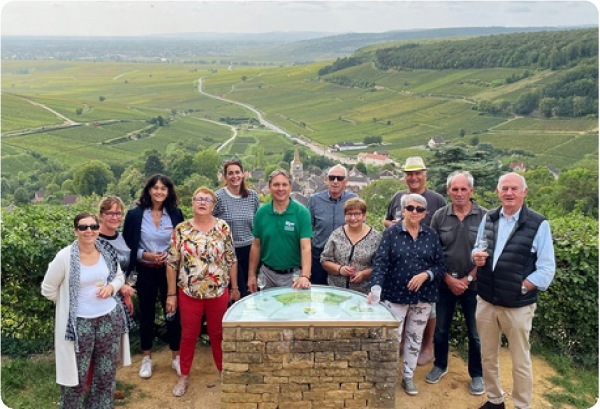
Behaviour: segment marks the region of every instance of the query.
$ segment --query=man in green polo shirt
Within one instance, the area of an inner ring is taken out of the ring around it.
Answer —
[[[259,273],[265,277],[266,281],[265,288],[285,286],[292,286],[296,288],[310,288],[312,223],[308,209],[302,205],[290,199],[291,187],[291,182],[289,173],[282,169],[278,169],[269,174],[269,189],[272,197],[272,201],[261,206],[255,215],[253,227],[253,233],[254,239],[250,250],[248,287],[251,292],[257,292],[256,271],[260,261],[261,265]],[[295,272],[300,274],[298,281],[294,283],[293,278]]]

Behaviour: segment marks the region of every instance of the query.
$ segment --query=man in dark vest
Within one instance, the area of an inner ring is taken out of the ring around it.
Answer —
[[[515,173],[508,173],[499,178],[497,193],[502,203],[501,207],[489,212],[480,224],[473,259],[478,268],[478,300],[476,312],[476,321],[481,344],[483,375],[488,401],[479,409],[505,409],[504,394],[500,384],[498,356],[502,332],[507,336],[512,358],[513,390],[512,395],[515,409],[530,409],[533,391],[533,378],[529,339],[539,290],[547,290],[555,274],[555,261],[553,245],[549,223],[543,216],[526,207],[524,200],[528,191],[525,178]]]

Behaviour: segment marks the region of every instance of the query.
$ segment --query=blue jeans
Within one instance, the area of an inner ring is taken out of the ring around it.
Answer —
[[[467,328],[469,345],[468,356],[468,372],[471,377],[482,377],[481,348],[481,344],[477,329],[475,315],[477,304],[477,291],[468,290],[459,296],[454,295],[443,282],[439,290],[439,300],[436,306],[437,319],[434,338],[434,354],[435,358],[434,365],[439,368],[446,369],[448,365],[449,337],[450,329],[457,302],[460,302]]]

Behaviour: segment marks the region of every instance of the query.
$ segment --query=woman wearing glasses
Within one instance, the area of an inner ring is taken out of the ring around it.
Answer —
[[[220,374],[222,370],[222,320],[230,300],[228,285],[232,282],[237,282],[237,261],[229,226],[224,220],[212,216],[216,200],[216,196],[213,191],[204,186],[195,191],[192,200],[193,218],[178,225],[173,233],[168,255],[167,270],[169,297],[167,301],[167,312],[174,312],[178,308],[181,315],[181,374],[171,393],[177,397],[183,396],[187,391],[189,375],[193,360],[196,344],[200,331],[203,313],[206,317],[207,326],[214,362]],[[231,300],[240,299],[239,289],[233,288],[231,292]]]
[[[225,162],[223,166],[223,176],[225,180],[225,186],[216,191],[216,201],[213,212],[213,216],[225,220],[230,227],[238,263],[238,272],[237,281],[231,284],[231,290],[238,288],[242,297],[248,295],[247,283],[248,279],[248,267],[250,250],[253,240],[252,229],[254,216],[260,205],[257,192],[247,188],[242,165],[238,159],[233,159]]]
[[[367,207],[364,200],[357,198],[350,198],[344,205],[344,215],[346,224],[333,231],[326,244],[320,258],[322,266],[328,273],[328,285],[347,288],[367,294],[370,288],[369,283],[373,258],[381,239],[381,234],[371,227],[365,224],[367,213]]]
[[[83,407],[89,367],[93,364],[92,382],[87,401],[87,407],[109,409],[114,407],[114,394],[116,383],[116,367],[120,348],[123,365],[130,365],[128,330],[133,325],[119,291],[124,281],[124,275],[119,265],[116,250],[105,241],[97,240],[100,226],[96,216],[86,212],[76,216],[74,220],[74,232],[76,239],[73,243],[60,251],[49,265],[42,284],[42,295],[56,303],[55,334],[56,381],[60,386],[60,407],[66,409],[79,409]]]
[[[108,196],[101,201],[99,205],[99,219],[100,223],[99,238],[107,241],[117,250],[118,259],[121,269],[124,273],[128,270],[130,255],[131,252],[125,241],[122,234],[120,234],[118,230],[121,226],[124,214],[124,205],[121,199],[116,196]],[[131,286],[125,283],[119,291],[123,295],[130,314],[133,314],[133,305],[131,301],[131,296],[136,292]]]
[[[152,376],[153,368],[151,354],[154,337],[154,328],[156,309],[156,301],[158,296],[164,311],[166,302],[168,296],[165,264],[167,255],[166,251],[170,245],[171,235],[175,227],[185,219],[178,205],[178,199],[173,182],[168,176],[157,174],[149,178],[136,205],[127,212],[124,222],[123,236],[127,245],[131,250],[128,274],[135,269],[137,273],[136,289],[138,296],[140,335],[140,340],[143,357],[139,377],[148,378]],[[172,368],[180,375],[179,353],[181,334],[181,330],[178,312],[174,317],[166,322],[167,334],[172,355]]]
[[[439,283],[442,276],[446,271],[443,252],[438,236],[434,230],[421,223],[425,216],[427,208],[427,200],[419,194],[407,194],[402,197],[401,204],[403,220],[389,227],[384,231],[381,242],[374,258],[371,281],[371,286],[380,286],[382,290],[381,297],[388,305],[400,323],[398,331],[399,341],[406,326],[403,354],[403,376],[402,385],[408,395],[416,395],[418,391],[413,381],[413,374],[416,366],[424,331],[433,303],[437,301]]]

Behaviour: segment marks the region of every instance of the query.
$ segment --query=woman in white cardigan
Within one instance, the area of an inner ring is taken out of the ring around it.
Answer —
[[[42,284],[42,295],[56,303],[55,326],[56,381],[61,387],[61,409],[81,409],[84,403],[86,379],[91,360],[93,363],[93,376],[86,407],[101,409],[114,408],[114,391],[116,383],[116,367],[120,352],[123,365],[131,365],[128,332],[133,323],[119,291],[124,281],[124,276],[119,265],[116,249],[104,241],[98,240],[99,222],[96,216],[86,212],[76,216],[74,220],[74,233],[77,238],[73,243],[60,251],[49,265]]]

